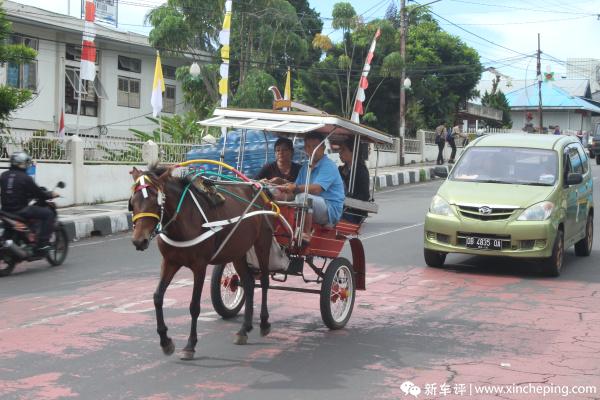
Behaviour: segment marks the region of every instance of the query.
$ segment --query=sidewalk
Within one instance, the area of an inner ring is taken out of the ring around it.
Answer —
[[[131,215],[128,209],[128,200],[116,202],[60,208],[58,212],[60,221],[64,224],[70,240],[76,240],[93,236],[102,236],[130,230],[132,226]],[[434,179],[432,172],[435,166],[435,162],[419,164],[412,164],[401,167],[399,166],[378,168],[375,183],[377,189],[428,181]],[[370,169],[371,176],[375,176],[375,169]]]

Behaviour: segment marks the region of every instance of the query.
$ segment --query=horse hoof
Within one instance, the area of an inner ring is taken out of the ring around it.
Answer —
[[[183,350],[181,353],[180,358],[181,360],[185,360],[185,361],[194,359],[194,353],[196,353],[192,350]]]
[[[248,341],[248,339],[247,335],[244,335],[236,334],[236,337],[234,341],[234,344],[239,345],[246,345]]]
[[[271,330],[271,328],[269,325],[268,327],[262,328],[261,327],[260,334],[260,335],[264,337],[270,334]]]
[[[172,355],[174,353],[175,347],[175,346],[172,340],[168,340],[170,341],[166,345],[162,347],[163,353],[168,356]]]

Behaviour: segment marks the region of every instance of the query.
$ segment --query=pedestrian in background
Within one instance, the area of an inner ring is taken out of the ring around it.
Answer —
[[[451,154],[448,163],[453,163],[455,162],[456,150],[456,146],[454,133],[454,129],[452,128],[448,128],[448,133],[446,139],[452,150],[451,149]]]
[[[556,135],[560,135],[561,133],[560,128],[557,124],[554,128],[554,130],[553,134]]]
[[[444,124],[440,124],[435,130],[435,143],[438,147],[438,154],[436,164],[439,165],[443,165],[444,161],[443,156],[443,152],[445,145],[446,127]]]
[[[463,139],[462,140],[462,147],[466,147],[468,143],[468,137],[467,133],[462,131],[460,126],[458,124],[453,127],[453,135],[455,138],[455,140],[459,138]]]

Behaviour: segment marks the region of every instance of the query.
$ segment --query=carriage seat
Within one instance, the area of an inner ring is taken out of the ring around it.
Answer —
[[[376,203],[369,201],[364,201],[349,197],[346,197],[344,201],[344,209],[348,208],[352,208],[357,210],[364,211],[375,214],[378,213],[378,206]]]

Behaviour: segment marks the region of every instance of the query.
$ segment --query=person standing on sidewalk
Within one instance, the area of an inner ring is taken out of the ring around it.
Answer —
[[[451,153],[450,157],[448,161],[450,164],[455,162],[456,150],[456,146],[454,133],[454,129],[448,128],[448,133],[446,139],[452,150]]]
[[[436,164],[439,165],[443,165],[444,161],[443,156],[443,152],[445,145],[446,126],[444,124],[440,124],[435,130],[435,143],[438,147],[438,154]]]

